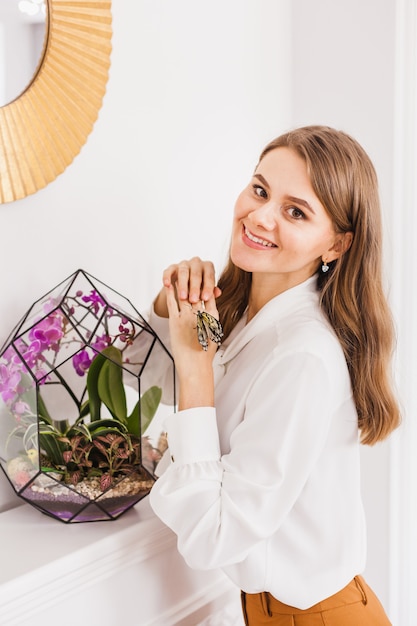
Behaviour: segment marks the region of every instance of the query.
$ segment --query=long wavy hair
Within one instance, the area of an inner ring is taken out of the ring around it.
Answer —
[[[331,262],[327,273],[318,272],[318,286],[321,304],[342,346],[350,374],[362,443],[371,445],[387,437],[400,423],[400,412],[394,391],[391,373],[391,362],[394,343],[394,328],[391,313],[384,293],[382,275],[382,237],[381,214],[377,178],[374,167],[364,149],[346,133],[323,126],[308,126],[285,133],[268,144],[261,153],[259,163],[269,151],[282,147],[289,147],[304,159],[313,189],[332,220],[336,231],[342,233],[353,232],[351,248],[335,261]],[[216,300],[226,337],[248,307],[252,274],[236,267],[230,258],[218,282],[223,294]]]

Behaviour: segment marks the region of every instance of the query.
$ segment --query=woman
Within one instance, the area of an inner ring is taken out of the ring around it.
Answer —
[[[251,181],[236,200],[229,261],[216,287],[213,265],[197,258],[168,267],[163,276],[164,286],[154,304],[153,323],[170,341],[179,381],[178,412],[167,419],[166,426],[172,462],[152,489],[150,500],[155,513],[178,535],[178,548],[190,566],[199,569],[221,568],[240,587],[246,624],[280,624],[345,626],[390,624],[381,604],[360,575],[365,565],[365,524],[360,492],[359,443],[372,444],[385,438],[399,423],[400,417],[390,378],[390,362],[393,340],[392,321],[381,284],[381,221],[375,170],[363,149],[345,133],[313,125],[286,133],[265,147]],[[207,318],[206,312],[223,323],[223,344],[218,348],[219,335],[202,349],[196,331]]]

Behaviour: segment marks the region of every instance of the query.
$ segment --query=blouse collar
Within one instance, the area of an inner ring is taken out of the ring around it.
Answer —
[[[257,314],[252,318],[250,322],[246,323],[247,317],[246,312],[242,317],[225,342],[218,350],[216,354],[216,360],[218,364],[225,364],[236,356],[244,347],[249,342],[262,330],[271,325],[277,323],[281,319],[287,316],[288,312],[298,307],[307,300],[311,302],[318,302],[317,275],[314,275],[302,283],[291,288],[273,298],[263,306]]]

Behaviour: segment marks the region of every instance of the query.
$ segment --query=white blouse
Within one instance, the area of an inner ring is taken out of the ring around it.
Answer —
[[[269,301],[248,324],[244,318],[216,354],[214,362],[215,382],[215,409],[208,407],[190,409],[170,415],[165,423],[172,462],[155,484],[150,495],[150,503],[155,512],[178,536],[178,549],[190,566],[197,569],[222,568],[238,587],[249,593],[267,591],[286,604],[305,609],[339,591],[364,568],[366,547],[364,514],[360,493],[359,447],[357,418],[347,366],[340,344],[320,308],[315,276]],[[167,321],[152,317],[150,323],[168,345]]]

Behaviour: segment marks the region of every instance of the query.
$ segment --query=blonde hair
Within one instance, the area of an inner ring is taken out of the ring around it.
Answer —
[[[268,144],[261,154],[260,161],[270,151],[280,147],[290,147],[305,160],[313,189],[333,221],[335,229],[339,233],[353,232],[353,240],[350,249],[339,258],[329,264],[329,271],[318,275],[318,287],[321,293],[321,304],[342,346],[350,374],[362,443],[371,445],[387,437],[400,423],[400,413],[391,378],[391,361],[394,342],[394,332],[392,318],[382,285],[382,229],[377,177],[369,157],[360,145],[346,133],[323,126],[308,126],[285,133]],[[248,303],[252,275],[236,267],[230,259],[219,280],[222,293],[217,303],[226,336],[242,316]]]

